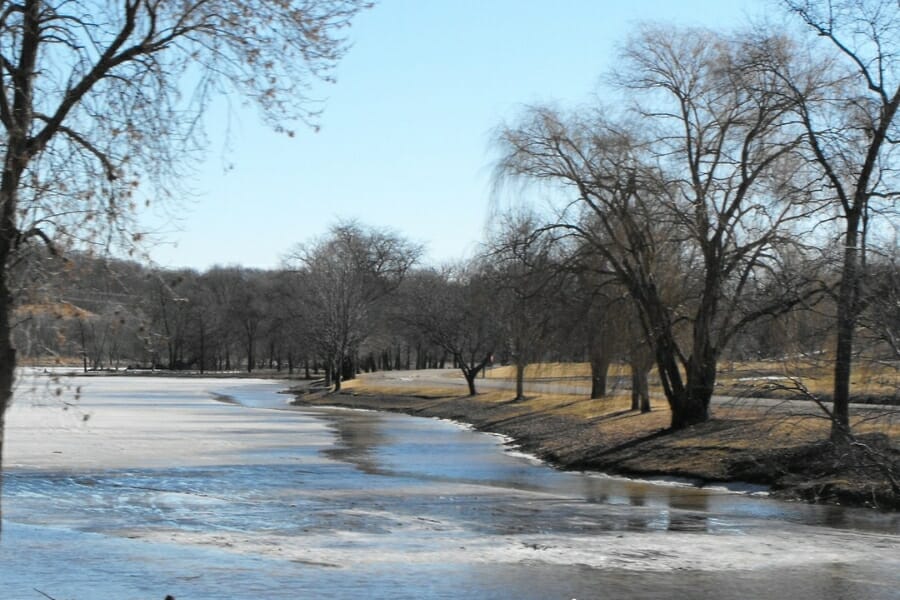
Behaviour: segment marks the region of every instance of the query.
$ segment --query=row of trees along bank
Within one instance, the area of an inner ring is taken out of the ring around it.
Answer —
[[[707,420],[720,359],[742,330],[759,319],[775,317],[828,295],[836,308],[832,439],[845,440],[849,434],[850,376],[855,352],[854,339],[864,310],[894,284],[872,278],[871,271],[896,265],[897,129],[896,114],[900,99],[900,10],[895,2],[804,2],[789,0],[783,6],[814,34],[795,38],[769,27],[734,33],[646,26],[639,28],[624,46],[611,76],[617,103],[568,111],[552,107],[533,107],[499,132],[498,178],[531,184],[553,198],[546,229],[576,241],[630,297],[651,347],[676,428]]]
[[[64,260],[42,252],[26,272],[42,276],[26,285],[27,298],[17,311],[16,343],[25,358],[40,363],[76,356],[85,370],[133,367],[199,371],[268,370],[306,378],[321,377],[335,389],[361,371],[455,367],[462,371],[474,395],[478,376],[492,362],[515,366],[517,399],[525,398],[524,368],[538,362],[590,362],[593,398],[606,396],[609,366],[622,362],[630,367],[633,410],[650,410],[648,376],[658,356],[630,292],[585,241],[542,224],[534,213],[520,211],[498,216],[479,257],[437,269],[414,266],[422,249],[397,234],[352,223],[337,224],[326,237],[295,248],[278,271],[217,267],[206,271],[149,269],[137,263],[77,255]],[[747,280],[733,319],[748,315],[721,356],[726,361],[781,360],[787,355],[815,356],[834,343],[833,323],[837,310],[834,296],[820,291],[794,303],[796,279],[815,290],[825,290],[839,280],[839,266],[828,251],[802,261],[780,263],[763,277]],[[860,361],[897,361],[900,326],[900,271],[896,262],[884,259],[869,266],[878,284],[859,320]],[[697,311],[699,276],[681,254],[669,253],[655,282],[669,307]],[[694,332],[689,319],[679,316],[671,332],[676,343],[689,345]]]

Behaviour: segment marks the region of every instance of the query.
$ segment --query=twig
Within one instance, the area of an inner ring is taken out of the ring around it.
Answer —
[[[836,419],[833,414],[817,395],[813,394],[799,378],[789,377],[792,386],[780,384],[773,386],[780,389],[792,391],[802,397],[812,401],[824,412],[834,425],[839,427],[851,447],[860,449],[872,463],[888,480],[894,493],[900,496],[900,483],[895,474],[895,467],[891,458],[859,440],[850,429]]]

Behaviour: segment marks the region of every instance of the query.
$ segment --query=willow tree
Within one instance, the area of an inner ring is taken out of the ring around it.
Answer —
[[[635,113],[618,117],[605,107],[568,114],[552,108],[531,108],[518,123],[502,130],[498,141],[503,154],[498,166],[498,175],[547,185],[548,196],[557,198],[553,226],[567,231],[598,253],[634,300],[645,334],[653,347],[661,382],[672,410],[672,429],[707,421],[720,353],[737,331],[749,321],[783,309],[798,293],[780,294],[776,303],[749,307],[744,301],[744,291],[771,270],[777,270],[780,246],[790,242],[789,225],[806,217],[805,196],[791,177],[799,138],[789,125],[790,103],[773,89],[778,81],[745,68],[746,41],[703,30],[679,30],[645,27],[629,41],[622,55],[616,80]],[[667,279],[691,292],[677,303],[667,300]]]
[[[28,0],[0,2],[0,219],[0,425],[11,400],[16,354],[10,339],[10,314],[16,299],[8,277],[8,264],[32,242],[108,242],[112,237],[134,235],[130,225],[136,206],[146,199],[162,197],[203,145],[202,115],[216,93],[237,91],[252,99],[275,128],[288,133],[296,125],[314,125],[320,108],[310,90],[316,80],[330,80],[333,68],[346,49],[343,31],[365,3],[360,0]]]

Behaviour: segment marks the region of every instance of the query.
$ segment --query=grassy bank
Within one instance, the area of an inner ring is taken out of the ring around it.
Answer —
[[[833,364],[826,355],[820,357],[797,357],[788,359],[735,362],[723,362],[717,376],[717,395],[796,399],[800,388],[826,402],[831,402]],[[854,403],[900,404],[900,365],[874,361],[861,361],[852,371],[851,385]],[[546,363],[530,365],[526,368],[527,381],[562,385],[573,384],[590,385],[591,372],[589,363]],[[627,365],[613,363],[608,374],[613,386],[630,379],[630,372]],[[488,370],[487,377],[491,379],[513,381],[516,373],[512,366],[502,366]],[[650,378],[652,387],[655,379],[653,371]]]
[[[297,395],[299,404],[332,405],[400,412],[419,416],[447,418],[469,423],[481,430],[503,434],[512,438],[519,447],[561,468],[594,470],[636,476],[684,477],[700,483],[741,481],[771,486],[776,497],[900,510],[900,499],[890,480],[900,478],[900,417],[860,407],[853,417],[861,445],[839,450],[827,442],[829,422],[811,410],[796,410],[789,404],[762,405],[749,398],[715,406],[710,422],[674,433],[667,432],[670,415],[664,399],[653,398],[653,411],[645,415],[630,411],[630,398],[621,391],[601,400],[591,400],[582,395],[562,393],[536,394],[517,402],[509,390],[488,391],[469,398],[459,386],[399,385],[363,378],[346,384],[343,394],[311,393]]]

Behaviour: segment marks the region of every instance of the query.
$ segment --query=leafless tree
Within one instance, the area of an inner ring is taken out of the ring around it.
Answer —
[[[764,47],[759,62],[768,64],[781,81],[780,87],[786,91],[803,129],[805,143],[824,183],[822,197],[831,204],[843,226],[840,281],[837,288],[836,344],[834,376],[832,440],[841,441],[849,431],[850,382],[854,350],[854,336],[860,313],[866,302],[864,283],[867,277],[867,238],[885,211],[895,206],[898,191],[896,149],[898,139],[897,112],[900,107],[900,7],[895,0],[783,0],[788,12],[796,16],[817,38],[804,52],[785,53],[786,42],[776,40]]]
[[[426,340],[449,354],[466,379],[470,396],[477,393],[475,382],[478,375],[493,362],[494,351],[499,346],[502,335],[496,314],[496,287],[485,275],[476,260],[469,263],[437,270],[417,271],[404,288],[405,304],[410,310],[403,316],[410,327],[418,331]]]
[[[573,263],[577,274],[575,291],[580,298],[579,316],[583,321],[583,330],[588,333],[587,348],[591,371],[591,399],[603,398],[607,392],[607,381],[610,365],[616,360],[626,360],[631,370],[632,410],[650,411],[648,374],[655,362],[652,342],[641,328],[640,316],[626,288],[620,284],[615,274],[593,248],[593,244],[585,244],[580,239],[569,261]],[[687,300],[679,292],[675,279],[665,277],[665,268],[660,268],[656,278],[663,289],[667,304],[676,305]],[[671,270],[676,270],[678,265],[671,265]],[[668,261],[660,260],[663,266]]]
[[[301,280],[303,302],[310,313],[311,337],[320,350],[337,392],[341,387],[341,372],[346,361],[355,359],[355,353],[374,327],[373,312],[375,305],[396,289],[421,254],[421,247],[406,240],[393,232],[367,228],[355,223],[343,223],[332,227],[329,235],[315,243],[299,247],[288,257],[288,263]]]
[[[130,217],[143,198],[162,197],[202,144],[202,115],[213,95],[233,89],[253,99],[273,126],[288,132],[294,123],[314,123],[319,109],[309,88],[315,80],[329,80],[335,64],[345,50],[342,31],[365,3],[355,0],[298,0],[279,2],[247,0],[23,0],[0,3],[0,150],[2,165],[0,176],[0,425],[11,398],[16,357],[10,338],[10,317],[14,302],[7,273],[8,265],[28,241],[62,239],[106,242],[121,234],[127,239],[140,234],[128,228]],[[138,194],[140,183],[151,185]]]
[[[549,108],[531,108],[518,125],[503,129],[498,140],[504,154],[498,165],[498,175],[547,184],[560,200],[554,224],[593,247],[636,302],[645,334],[653,342],[660,379],[672,410],[672,427],[676,429],[707,420],[720,351],[744,324],[797,300],[793,287],[772,305],[751,307],[741,302],[747,285],[777,263],[780,245],[792,243],[786,233],[788,225],[807,217],[804,192],[790,176],[799,140],[786,126],[791,104],[770,89],[777,83],[743,67],[746,41],[703,30],[673,30],[647,26],[625,48],[617,80],[626,93],[634,94],[639,127],[603,108],[568,116]],[[693,291],[689,302],[667,303],[659,277],[678,277]],[[676,333],[683,322],[691,329],[686,344]],[[660,268],[662,260],[678,266],[675,270]]]
[[[870,342],[882,348],[876,348],[876,357],[881,356],[894,362],[900,368],[896,361],[900,361],[900,257],[896,255],[882,257],[877,260],[870,260],[868,265],[870,282],[867,284],[869,299],[866,304],[865,310],[861,312],[859,324],[863,329]]]
[[[563,257],[557,248],[550,231],[542,229],[535,215],[517,211],[501,216],[490,237],[484,257],[485,273],[496,291],[493,313],[503,332],[506,350],[516,370],[516,400],[524,400],[524,376],[527,365],[541,357],[544,344],[557,324],[567,272],[563,267]]]

